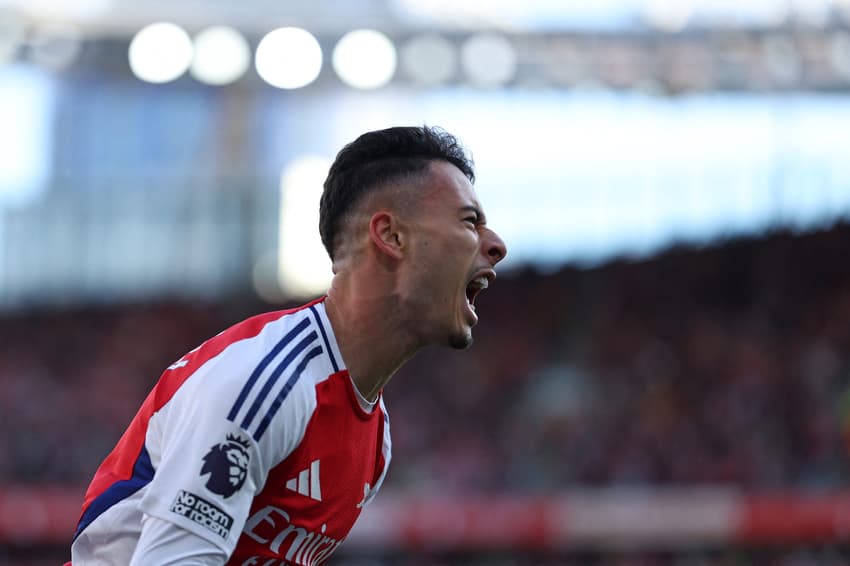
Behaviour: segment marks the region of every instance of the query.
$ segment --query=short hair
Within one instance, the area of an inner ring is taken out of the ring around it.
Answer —
[[[443,160],[455,165],[473,184],[475,179],[473,161],[457,138],[439,127],[396,127],[365,133],[341,149],[330,168],[321,198],[319,228],[322,241],[332,261],[339,233],[346,215],[354,209],[365,194],[388,183],[426,171],[432,161]]]

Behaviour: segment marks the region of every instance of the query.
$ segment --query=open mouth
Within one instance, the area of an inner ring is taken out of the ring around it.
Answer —
[[[471,280],[466,287],[466,295],[467,301],[473,313],[475,310],[474,302],[478,294],[483,290],[487,288],[489,284],[489,280],[486,276],[482,275]]]

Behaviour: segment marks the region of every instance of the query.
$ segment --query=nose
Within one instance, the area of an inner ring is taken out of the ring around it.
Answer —
[[[507,252],[506,246],[503,240],[494,231],[487,229],[485,237],[483,240],[483,248],[492,266],[494,266],[506,256]]]

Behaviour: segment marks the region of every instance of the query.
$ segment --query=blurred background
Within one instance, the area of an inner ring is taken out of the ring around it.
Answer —
[[[399,373],[384,393],[393,422],[394,460],[384,489],[331,562],[338,564],[565,564],[609,566],[830,565],[850,564],[850,156],[850,0],[316,0],[311,2],[204,0],[0,0],[0,564],[37,566],[65,561],[86,485],[164,368],[212,335],[254,313],[295,305],[322,293],[330,270],[317,235],[317,201],[328,166],[338,148],[366,130],[402,124],[441,125],[464,140],[477,162],[477,190],[492,224],[511,250],[496,284],[480,297],[476,344],[469,352],[424,351]]]

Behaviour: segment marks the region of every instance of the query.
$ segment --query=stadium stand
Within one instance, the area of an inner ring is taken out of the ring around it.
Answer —
[[[762,239],[735,240],[703,249],[674,249],[645,261],[620,260],[594,269],[565,268],[550,275],[526,269],[503,277],[477,301],[482,317],[471,352],[423,352],[396,377],[385,392],[394,430],[394,459],[385,490],[343,548],[336,564],[566,564],[656,566],[845,564],[849,560],[850,496],[847,485],[850,432],[850,225],[805,235],[778,233]],[[163,369],[195,345],[252,312],[274,308],[243,297],[220,303],[156,302],[9,314],[0,319],[0,563],[35,566],[63,561],[85,485]]]

